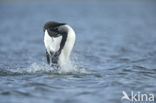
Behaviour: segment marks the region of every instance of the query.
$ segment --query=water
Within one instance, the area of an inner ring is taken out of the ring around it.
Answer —
[[[122,103],[129,102],[125,100],[121,101],[122,93],[123,90],[130,94],[131,91],[145,93],[152,93],[156,95],[156,19],[156,2],[151,0],[147,1],[101,1],[97,2],[93,1],[89,2],[76,1],[70,2],[49,1],[45,2],[42,1],[38,2],[1,2],[0,5],[0,102],[3,103],[60,103]],[[50,20],[64,22],[70,24],[74,29],[76,33],[76,43],[71,54],[72,64],[64,68],[67,71],[57,71],[50,67],[46,64],[45,51],[43,40],[43,24]]]

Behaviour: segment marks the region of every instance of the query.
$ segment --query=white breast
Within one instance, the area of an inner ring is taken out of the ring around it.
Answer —
[[[48,34],[47,30],[45,30],[44,41],[44,43],[48,53],[50,54],[50,52],[57,52],[59,50],[61,41],[62,40],[62,36],[56,37],[50,37]]]

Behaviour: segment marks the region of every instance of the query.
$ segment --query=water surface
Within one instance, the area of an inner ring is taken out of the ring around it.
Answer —
[[[122,93],[123,90],[130,94],[131,91],[145,93],[152,93],[156,95],[156,18],[156,2],[151,0],[147,1],[123,1],[113,2],[103,1],[97,2],[93,1],[89,2],[82,2],[78,1],[74,2],[55,2],[57,1],[49,2],[1,2],[0,5],[0,78],[0,102],[3,103],[44,103],[114,103],[129,102],[127,101],[121,101]],[[54,70],[46,64],[45,51],[43,40],[43,24],[50,20],[64,22],[70,24],[74,29],[76,33],[76,42],[71,55],[74,71],[68,72],[58,72]]]

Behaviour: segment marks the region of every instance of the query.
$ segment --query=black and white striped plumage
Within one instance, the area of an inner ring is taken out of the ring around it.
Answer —
[[[45,44],[47,60],[48,64],[52,63],[53,65],[57,65],[61,67],[61,65],[63,65],[68,60],[73,47],[75,42],[75,33],[73,29],[68,25],[64,23],[60,23],[51,21],[52,22],[47,22],[44,26],[44,44]]]

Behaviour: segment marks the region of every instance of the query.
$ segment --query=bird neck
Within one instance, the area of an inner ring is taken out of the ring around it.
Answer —
[[[65,24],[64,29],[66,29],[66,34],[63,35],[62,41],[61,42],[62,46],[61,48],[60,46],[61,50],[59,58],[59,64],[66,63],[64,62],[68,60],[73,47],[75,42],[75,33],[73,29],[68,25],[66,25]]]

